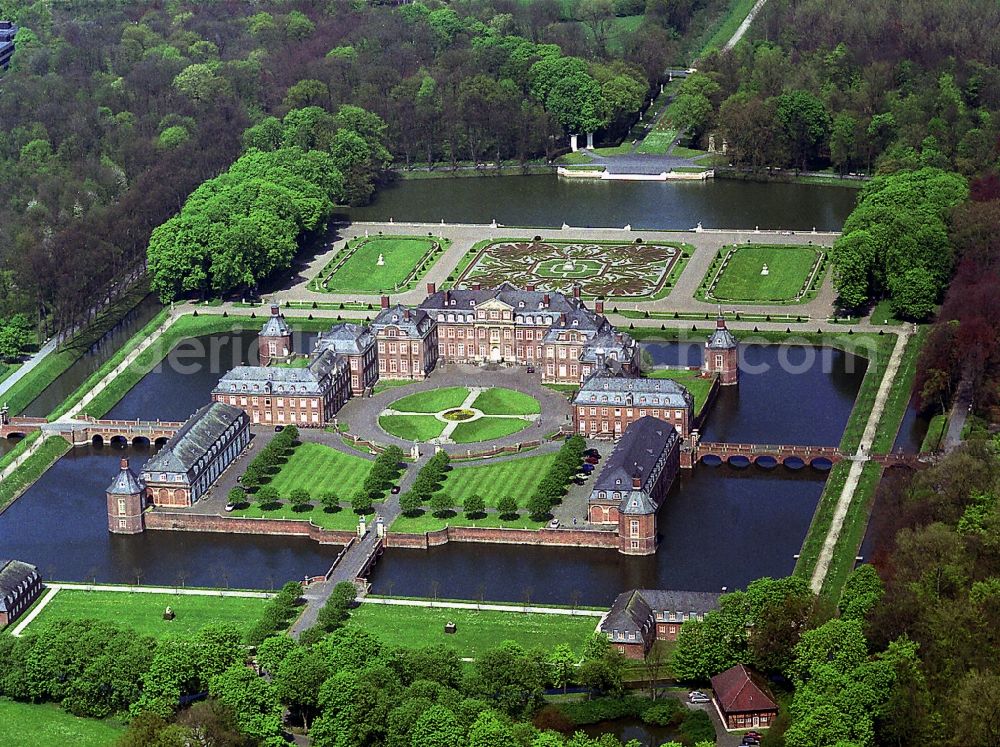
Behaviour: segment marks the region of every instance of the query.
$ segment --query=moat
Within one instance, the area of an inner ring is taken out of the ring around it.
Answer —
[[[451,544],[428,551],[390,550],[380,561],[372,578],[375,592],[438,596],[520,600],[527,594],[535,601],[606,604],[624,587],[637,586],[707,590],[740,587],[756,577],[785,575],[791,570],[825,480],[825,474],[808,468],[799,470],[699,466],[677,480],[659,517],[661,542],[655,557],[630,558],[602,550]],[[325,572],[339,549],[300,538],[152,531],[130,538],[107,533],[103,491],[123,451],[113,447],[72,449],[0,517],[5,551],[17,557],[31,557],[51,578],[146,583],[267,588],[286,579]],[[748,345],[743,356],[747,368],[738,390],[725,390],[715,403],[705,431],[707,438],[832,445],[838,443],[868,362],[833,349]],[[256,332],[243,332],[184,340],[175,350],[185,366],[163,365],[148,375],[109,412],[110,417],[183,419],[206,401],[220,371],[248,359]],[[698,365],[701,353],[699,343],[644,343],[655,365]],[[485,589],[467,573],[468,563],[487,560],[492,571]],[[296,337],[296,348],[308,351],[315,336],[307,333]],[[141,464],[149,451],[130,447],[123,452]],[[782,370],[782,361],[793,365],[794,374]]]

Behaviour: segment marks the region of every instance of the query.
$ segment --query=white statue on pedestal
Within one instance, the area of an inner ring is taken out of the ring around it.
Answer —
[[[769,271],[768,266],[764,264],[760,273],[763,277],[769,275]]]
[[[562,270],[565,272],[575,272],[575,265],[572,259],[569,259],[563,266]]]
[[[377,266],[384,266],[385,264],[384,255],[380,253],[377,260]]]

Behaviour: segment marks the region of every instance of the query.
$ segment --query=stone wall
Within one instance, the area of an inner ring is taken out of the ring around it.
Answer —
[[[442,529],[421,534],[411,534],[391,532],[386,535],[385,541],[386,547],[399,547],[424,549],[445,544],[450,541],[508,544],[618,549],[619,541],[617,531],[609,531],[561,529],[549,529],[545,528],[537,530],[506,528],[466,527],[447,527]]]
[[[306,520],[258,518],[212,515],[153,510],[145,512],[145,529],[152,530],[193,531],[241,534],[284,535],[306,536],[321,544],[331,544],[344,545],[356,536],[356,532],[330,530],[324,529]]]

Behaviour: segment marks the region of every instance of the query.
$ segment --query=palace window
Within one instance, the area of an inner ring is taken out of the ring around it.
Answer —
[[[123,498],[118,498],[118,512],[120,516],[124,516],[126,513],[126,500]]]
[[[634,536],[639,534],[639,520],[631,520],[630,525],[630,534]]]

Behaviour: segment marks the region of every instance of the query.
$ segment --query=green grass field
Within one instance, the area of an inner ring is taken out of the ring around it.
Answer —
[[[374,395],[386,390],[406,386],[414,383],[413,381],[404,379],[379,379],[372,388]]]
[[[335,489],[345,502],[361,487],[370,470],[373,462],[362,457],[351,455],[322,444],[306,442],[296,446],[288,460],[271,479],[270,484],[274,486],[281,497],[287,498],[294,489],[303,488],[315,497],[326,490]]]
[[[668,152],[677,136],[677,131],[672,129],[664,130],[655,129],[649,133],[637,147],[637,153],[644,154],[662,155]]]
[[[488,416],[473,421],[459,423],[452,432],[450,438],[456,443],[471,443],[501,438],[518,432],[530,426],[531,422],[517,418],[501,418]]]
[[[486,611],[428,607],[414,607],[365,603],[351,613],[350,625],[356,626],[376,635],[389,645],[412,647],[446,645],[455,649],[460,656],[474,658],[508,640],[515,641],[529,648],[539,647],[548,651],[561,643],[567,643],[580,655],[584,643],[596,628],[597,618],[589,616],[557,615],[530,613]],[[455,634],[444,634],[444,624],[450,621],[456,623],[457,629]]]
[[[533,521],[523,512],[515,518],[501,518],[497,513],[489,513],[484,517],[469,520],[458,506],[452,516],[435,517],[428,509],[414,516],[401,515],[392,524],[390,528],[392,532],[421,534],[430,531],[442,530],[445,526],[470,526],[494,528],[540,529],[547,524],[549,520]]]
[[[0,698],[0,745],[32,745],[36,747],[108,747],[115,744],[125,731],[125,727],[116,721],[91,719],[75,716],[50,703],[34,704],[17,702]]]
[[[383,430],[404,440],[425,442],[440,436],[446,424],[431,415],[381,415],[379,419],[379,425]]]
[[[61,589],[26,630],[31,630],[40,623],[64,619],[94,619],[121,624],[135,629],[138,633],[159,638],[170,635],[189,636],[207,625],[221,623],[234,623],[242,630],[249,629],[262,613],[268,600],[261,598],[254,598],[118,592],[105,592]],[[163,620],[162,615],[168,605],[176,614],[176,619],[169,621]]]
[[[747,245],[737,247],[731,254],[728,266],[719,275],[715,288],[706,293],[706,300],[717,300],[729,302],[754,302],[763,303],[792,301],[801,292],[821,255],[813,247],[790,246]],[[768,275],[760,274],[765,263],[768,268]]]
[[[927,432],[923,440],[920,448],[921,452],[931,452],[937,450],[947,430],[948,418],[948,414],[937,414],[932,417],[929,423]]]
[[[53,464],[71,448],[70,444],[60,436],[49,436],[38,449],[9,476],[0,483],[0,509],[4,508],[22,491],[33,483]]]
[[[407,283],[416,268],[438,242],[427,237],[370,237],[349,242],[348,251],[353,250],[352,254],[339,269],[332,270],[340,260],[339,255],[321,273],[322,280],[315,281],[313,290],[335,293],[349,292],[372,293],[394,290]],[[384,259],[384,265],[378,266],[378,260],[380,253]],[[429,269],[429,261],[423,269]],[[328,269],[334,271],[328,275]]]
[[[491,388],[480,393],[473,403],[473,407],[488,415],[520,415],[540,413],[540,405],[534,397],[514,390],[502,388]]]
[[[483,498],[487,506],[495,507],[502,496],[511,495],[516,498],[519,506],[525,506],[528,498],[532,495],[556,457],[555,453],[517,458],[474,466],[454,466],[446,475],[442,488],[459,506],[468,495],[478,494]]]
[[[266,511],[257,504],[252,504],[248,507],[232,511],[229,515],[249,518],[307,520],[325,529],[340,531],[354,531],[358,525],[359,516],[350,509],[350,501],[354,494],[345,492],[342,496],[338,492],[341,502],[340,511],[328,512],[318,502],[311,504],[312,508],[307,511],[295,511],[289,503],[283,502],[273,508],[269,506]]]
[[[713,380],[700,377],[698,371],[656,369],[644,373],[648,378],[661,379],[671,379],[685,386],[694,398],[695,414],[699,413],[704,405],[712,386]]]
[[[420,392],[402,398],[391,403],[389,407],[393,410],[400,412],[415,413],[434,413],[453,408],[459,407],[469,395],[469,390],[464,387],[445,387],[436,389]]]

